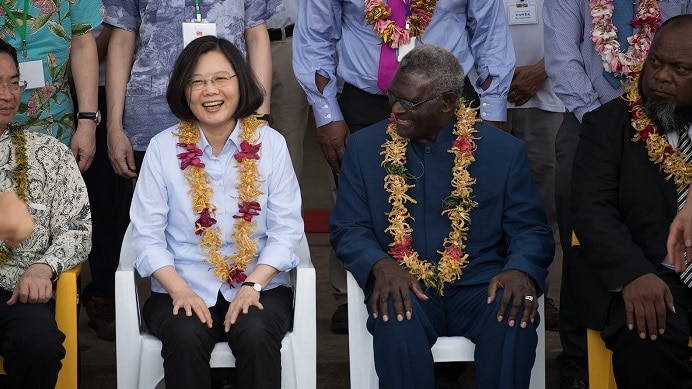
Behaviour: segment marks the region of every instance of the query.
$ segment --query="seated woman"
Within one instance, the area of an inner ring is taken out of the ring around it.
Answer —
[[[263,101],[263,92],[241,53],[228,41],[207,35],[192,41],[181,53],[175,64],[167,92],[167,102],[180,123],[163,131],[153,138],[147,150],[137,184],[131,209],[134,248],[137,254],[135,268],[144,277],[152,276],[152,296],[145,302],[143,316],[150,332],[162,340],[166,388],[211,388],[209,357],[216,342],[227,341],[235,356],[238,388],[281,388],[281,341],[292,324],[292,296],[288,272],[298,264],[298,257],[294,253],[302,236],[301,199],[299,188],[283,136],[252,115]]]

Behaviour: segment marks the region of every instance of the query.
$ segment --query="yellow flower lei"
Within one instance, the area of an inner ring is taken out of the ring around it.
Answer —
[[[382,146],[385,150],[380,153],[384,158],[381,164],[388,172],[384,180],[385,190],[390,193],[388,200],[393,209],[387,214],[390,225],[385,231],[393,235],[393,242],[389,244],[392,257],[411,274],[430,288],[442,296],[445,283],[453,283],[461,277],[462,270],[468,262],[468,254],[464,253],[466,239],[471,221],[470,211],[478,205],[472,198],[472,186],[476,180],[468,173],[468,167],[475,159],[473,153],[476,149],[473,124],[477,122],[477,109],[467,107],[462,101],[456,112],[457,121],[452,132],[457,137],[448,153],[454,154],[454,166],[452,170],[452,190],[449,197],[445,199],[442,214],[447,215],[451,222],[450,234],[444,239],[442,251],[437,251],[442,256],[437,265],[419,257],[419,253],[412,249],[412,228],[408,222],[412,218],[406,206],[406,202],[417,203],[406,192],[416,185],[407,183],[410,176],[406,168],[406,150],[410,139],[400,137],[396,131],[396,125],[393,119],[386,131],[391,139],[386,141]]]
[[[251,217],[243,217],[242,212],[242,207],[247,204],[252,203],[258,204],[259,196],[264,193],[260,190],[261,183],[256,159],[248,158],[239,159],[236,154],[236,166],[238,170],[238,177],[236,185],[241,215],[233,215],[237,219],[231,236],[235,244],[236,254],[229,258],[224,258],[219,251],[222,245],[221,230],[215,223],[214,218],[212,225],[204,225],[197,222],[195,226],[195,233],[201,236],[199,243],[203,253],[209,257],[204,261],[214,266],[214,275],[223,282],[228,282],[231,287],[245,280],[247,268],[257,254],[258,248],[258,239],[251,236],[257,231],[257,224]],[[211,201],[213,190],[210,185],[210,180],[205,171],[203,163],[199,166],[191,164],[184,169],[183,173],[190,187],[189,194],[191,195],[193,212],[201,215],[205,213],[207,217],[213,216],[216,208]],[[180,132],[173,134],[179,138],[179,144],[196,145],[200,137],[200,132],[196,122],[181,121],[179,125]],[[258,141],[257,128],[261,122],[254,116],[241,119],[241,132],[240,137],[243,141],[253,145]]]
[[[390,45],[394,50],[402,45],[409,43],[411,37],[415,37],[420,40],[421,36],[429,24],[436,6],[437,0],[411,0],[410,7],[410,13],[406,20],[406,26],[403,28],[397,25],[397,23],[389,19],[391,15],[391,7],[382,0],[365,0],[365,4],[364,13],[366,24],[374,26],[375,34],[381,38],[384,43]]]
[[[8,124],[7,128],[14,151],[15,163],[13,179],[16,187],[16,193],[19,198],[25,202],[29,201],[28,200],[27,190],[28,186],[28,173],[29,165],[26,150],[26,138],[24,130],[19,126],[12,124]],[[0,266],[5,265],[11,261],[14,254],[14,248],[9,247],[4,242],[0,247]]]
[[[645,141],[648,154],[650,160],[655,163],[667,174],[665,178],[667,180],[672,177],[676,186],[680,189],[685,186],[689,186],[692,181],[692,165],[685,162],[686,155],[676,148],[674,148],[669,144],[665,133],[661,134],[659,130],[652,120],[645,113],[642,106],[642,98],[639,91],[639,85],[640,71],[636,71],[630,75],[630,81],[626,87],[626,95],[629,102],[629,109],[631,117],[631,124],[636,131],[632,139],[635,142],[641,140]]]

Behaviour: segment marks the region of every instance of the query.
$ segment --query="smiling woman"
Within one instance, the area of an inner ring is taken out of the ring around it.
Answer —
[[[292,315],[292,297],[288,272],[298,264],[295,251],[302,236],[301,197],[284,138],[254,114],[263,102],[263,92],[252,71],[236,47],[224,39],[207,36],[192,41],[181,53],[173,69],[166,96],[172,113],[180,120],[179,124],[164,130],[153,138],[146,153],[132,203],[133,245],[138,258],[134,266],[143,277],[152,276],[152,296],[144,305],[144,320],[151,333],[162,339],[166,388],[211,388],[209,359],[215,343],[221,338],[226,339],[236,359],[238,387],[281,388],[281,341],[289,328]],[[258,358],[255,350],[264,350]]]

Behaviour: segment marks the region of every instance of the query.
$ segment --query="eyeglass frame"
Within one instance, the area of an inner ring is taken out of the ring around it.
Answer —
[[[404,109],[408,111],[414,110],[424,104],[428,102],[441,97],[449,92],[443,92],[439,94],[430,97],[422,101],[415,103],[397,96],[389,90],[387,90],[386,95],[390,107],[393,107],[398,101]]]
[[[209,82],[212,86],[217,87],[215,79],[223,77],[226,75],[230,78],[228,78],[229,83],[233,78],[237,77],[237,74],[233,74],[227,73],[223,76],[218,74],[208,79],[204,79],[192,78],[188,79],[187,84],[191,91],[195,91],[205,89]],[[202,84],[193,84],[193,82],[196,82],[201,80]]]
[[[0,94],[4,93],[7,90],[11,91],[9,92],[14,92],[20,90],[18,91],[23,92],[26,90],[28,83],[26,80],[17,80],[19,81],[15,81],[8,83],[0,83]],[[16,85],[14,84],[17,83]]]

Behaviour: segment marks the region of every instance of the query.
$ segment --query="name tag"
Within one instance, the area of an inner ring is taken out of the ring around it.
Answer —
[[[538,23],[538,11],[536,2],[522,1],[508,4],[507,9],[508,21],[509,25],[536,24]]]
[[[209,35],[216,36],[216,23],[209,23],[205,21],[201,22],[184,22],[182,25],[183,37],[183,41],[184,47],[188,45],[191,41],[200,37]]]
[[[35,61],[20,62],[19,65],[20,79],[27,81],[27,89],[36,89],[45,87],[46,81],[45,82],[44,69],[43,64],[41,60],[33,60]]]
[[[400,46],[397,50],[397,62],[401,62],[404,56],[410,52],[416,45],[416,38],[412,36],[409,42],[409,43]]]

